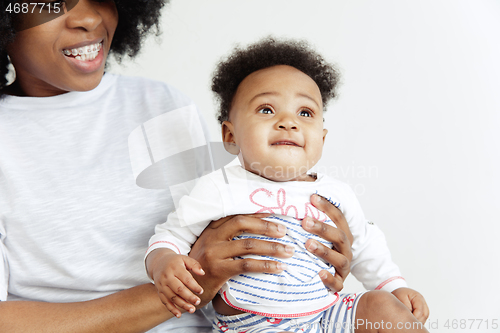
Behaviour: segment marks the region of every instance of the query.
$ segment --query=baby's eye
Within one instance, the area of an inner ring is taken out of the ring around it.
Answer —
[[[264,114],[272,114],[274,113],[272,109],[268,107],[264,107],[262,108],[257,112]]]
[[[312,117],[312,112],[308,110],[302,110],[299,112],[299,116],[308,117]]]

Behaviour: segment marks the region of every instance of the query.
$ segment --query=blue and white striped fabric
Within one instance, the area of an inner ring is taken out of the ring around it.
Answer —
[[[307,239],[313,238],[331,248],[332,244],[304,231],[299,221],[292,217],[279,215],[273,215],[267,220],[285,224],[287,228],[287,235],[278,240],[260,236],[243,234],[236,239],[244,239],[249,237],[275,241],[295,247],[294,256],[288,259],[263,258],[273,260],[278,260],[288,265],[288,269],[280,274],[247,273],[231,278],[221,290],[221,295],[226,303],[234,308],[260,315],[284,318],[290,318],[308,316],[325,310],[333,305],[339,299],[338,295],[327,290],[318,275],[319,271],[326,269],[334,274],[334,268],[306,250],[304,245]],[[260,259],[264,257],[247,256]],[[326,223],[332,223],[329,219]]]
[[[225,316],[217,314],[212,324],[214,333],[274,333],[286,331],[289,332],[314,333],[347,333],[354,332],[356,308],[362,293],[357,294],[344,294],[340,295],[341,301],[323,312],[304,317],[287,319],[268,317],[247,313],[231,316]]]
[[[281,318],[291,318],[309,316],[327,309],[338,301],[340,296],[327,290],[318,274],[321,270],[327,270],[335,274],[334,268],[328,263],[311,253],[305,248],[305,244],[308,239],[314,239],[328,247],[332,248],[332,243],[325,240],[304,230],[300,221],[307,216],[313,217],[330,225],[335,226],[328,216],[314,207],[310,202],[311,194],[318,193],[329,198],[332,194],[332,184],[319,177],[316,182],[289,182],[285,184],[278,182],[272,182],[246,172],[238,177],[232,177],[234,172],[242,173],[243,168],[239,167],[228,169],[230,194],[222,195],[226,202],[226,215],[233,215],[248,205],[251,213],[261,212],[272,213],[266,220],[285,225],[287,229],[287,233],[285,237],[278,239],[252,234],[242,234],[234,239],[255,238],[277,242],[294,247],[295,252],[292,258],[284,259],[250,255],[243,258],[266,259],[277,260],[287,264],[288,268],[280,274],[249,273],[233,277],[222,287],[220,293],[224,301],[233,308],[262,316]],[[333,203],[340,207],[338,199],[332,198]]]

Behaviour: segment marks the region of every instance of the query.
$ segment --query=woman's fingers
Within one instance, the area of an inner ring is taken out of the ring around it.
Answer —
[[[251,215],[242,215],[230,216],[211,223],[208,228],[217,230],[216,237],[220,240],[230,240],[243,233],[250,233],[257,234],[274,238],[278,238],[283,237],[286,233],[286,227],[282,225],[264,220],[261,219],[267,217],[271,214],[255,214]]]
[[[201,297],[201,306],[207,303],[230,277],[247,272],[256,272],[279,273],[285,268],[279,262],[273,261],[248,259],[234,260],[233,258],[249,254],[270,256],[280,258],[287,258],[293,255],[293,248],[276,242],[253,239],[247,239],[233,240],[234,237],[246,232],[266,236],[272,238],[280,238],[286,234],[286,227],[279,224],[260,219],[269,216],[269,214],[255,214],[244,216],[232,216],[212,222],[202,233],[191,249],[189,256],[197,260],[205,272],[204,276],[194,276],[205,291]]]
[[[349,241],[349,244],[352,244],[353,240],[353,237],[351,233],[347,222],[344,216],[340,210],[325,198],[316,194],[311,196],[311,203],[317,208],[322,211],[334,222],[338,229],[343,231]]]
[[[343,283],[344,279],[339,275],[337,274],[333,275],[329,272],[325,270],[323,270],[318,273],[324,284],[327,288],[335,292],[340,292],[343,288]]]
[[[294,252],[294,248],[277,242],[260,240],[251,238],[236,240],[232,240],[232,238],[245,232],[271,237],[280,237],[284,236],[287,229],[283,226],[272,222],[261,220],[259,215],[268,216],[268,214],[260,214],[252,216],[236,216],[229,219],[224,219],[223,224],[219,221],[213,222],[202,233],[191,249],[189,256],[197,260],[205,270],[213,270],[214,262],[231,260],[235,257],[251,254],[256,255],[263,255],[281,258],[287,258],[292,256]]]
[[[292,256],[295,248],[275,242],[271,242],[253,239],[232,240],[230,247],[225,243],[221,243],[205,249],[203,260],[212,264],[204,268],[210,276],[219,276],[224,279],[237,275],[250,272],[275,273],[280,273],[286,269],[286,265],[277,261],[266,260],[244,259],[233,260],[233,257],[239,257],[247,254],[258,255],[264,255],[279,258],[287,258]]]
[[[311,203],[317,208],[325,213],[338,228],[332,226],[308,217],[301,222],[304,229],[332,243],[335,251],[314,240],[310,239],[306,242],[306,248],[311,252],[328,262],[335,268],[336,274],[332,275],[326,271],[322,271],[322,279],[325,285],[330,289],[338,292],[343,289],[343,282],[350,272],[350,262],[352,259],[352,253],[351,246],[353,238],[346,220],[341,211],[328,200],[316,194],[311,196]]]
[[[241,274],[255,272],[259,273],[263,273],[278,274],[286,270],[287,266],[285,263],[281,263],[276,261],[265,260],[251,259],[241,259],[239,260],[235,260],[227,261],[224,266],[224,270],[226,274],[230,277]]]
[[[207,255],[218,256],[229,258],[237,257],[250,254],[255,255],[261,255],[282,258],[288,258],[294,255],[294,247],[271,241],[260,240],[252,238],[241,239],[232,241],[230,246],[225,246],[222,244],[213,248],[214,253],[213,254],[207,251]]]
[[[348,258],[343,254],[333,250],[326,246],[320,243],[315,240],[309,239],[305,244],[307,250],[329,263],[334,267],[336,271],[336,275],[342,278],[342,281],[347,277],[350,272],[350,262]],[[321,223],[320,221],[316,223]]]
[[[308,217],[302,220],[302,225],[305,230],[322,238],[332,243],[334,248],[344,257],[350,262],[346,263],[349,265],[352,258],[351,244],[346,234],[338,228],[333,227],[327,224]],[[316,253],[324,259],[331,263],[333,265],[334,263],[329,261],[326,256],[328,255],[338,257],[333,253],[326,250],[329,249],[318,242],[314,242],[310,246],[316,245],[319,249]],[[343,265],[347,262],[339,258],[334,262]]]

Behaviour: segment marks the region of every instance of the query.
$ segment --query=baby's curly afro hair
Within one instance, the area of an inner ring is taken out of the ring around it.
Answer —
[[[311,77],[319,87],[324,107],[330,99],[336,97],[336,88],[340,78],[338,70],[331,64],[326,61],[304,41],[292,40],[279,40],[272,37],[268,37],[243,49],[238,47],[225,59],[219,63],[213,75],[211,88],[215,94],[219,104],[218,119],[220,123],[228,120],[232,102],[239,85],[248,75],[259,70],[278,65],[286,65],[294,67]]]
[[[141,47],[143,39],[150,31],[155,30],[159,35],[159,20],[162,7],[170,1],[168,0],[114,0],[118,11],[119,19],[118,25],[113,38],[110,52],[119,62],[125,54],[132,58],[137,55]],[[12,0],[0,0],[0,97],[3,89],[7,84],[7,75],[10,62],[6,50],[8,44],[14,40],[16,32],[14,28],[14,14],[5,10]]]

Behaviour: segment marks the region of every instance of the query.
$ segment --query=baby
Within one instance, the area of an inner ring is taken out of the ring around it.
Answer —
[[[278,41],[268,38],[243,50],[238,49],[216,69],[212,87],[220,99],[219,121],[222,125],[222,137],[226,150],[239,157],[241,165],[227,167],[200,178],[190,195],[182,198],[176,211],[170,214],[166,223],[157,226],[146,255],[161,248],[164,253],[159,261],[147,262],[147,271],[153,278],[162,300],[173,314],[180,317],[180,308],[193,312],[203,291],[191,274],[205,274],[197,261],[187,256],[197,237],[210,222],[225,216],[240,214],[269,213],[268,220],[286,225],[287,235],[280,239],[271,239],[287,246],[295,254],[289,259],[274,259],[281,262],[284,270],[279,274],[244,274],[230,279],[221,289],[213,302],[217,315],[213,325],[214,332],[272,332],[308,330],[312,332],[334,332],[343,328],[350,330],[362,320],[393,322],[418,322],[412,314],[428,311],[421,294],[407,288],[397,266],[392,260],[383,235],[376,225],[365,219],[355,195],[348,185],[322,174],[308,173],[320,158],[327,130],[323,128],[323,113],[327,102],[335,96],[338,74],[334,67],[301,41]],[[310,196],[315,193],[325,197],[343,213],[353,235],[351,271],[369,291],[379,289],[386,291],[339,295],[325,288],[317,272],[325,269],[334,274],[334,268],[306,250],[305,242],[311,238],[331,247],[331,243],[306,232],[301,226],[301,220],[313,218],[334,226],[329,217],[310,204]],[[260,237],[252,234],[241,234],[239,238]],[[421,324],[414,332],[426,332]],[[357,333],[365,328],[359,325]]]

